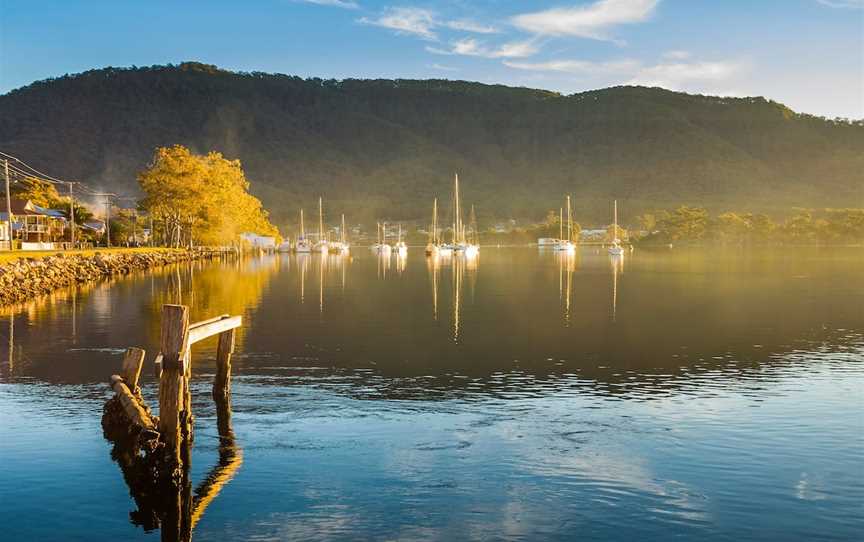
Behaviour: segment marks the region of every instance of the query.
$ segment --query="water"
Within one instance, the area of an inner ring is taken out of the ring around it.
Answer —
[[[436,267],[413,249],[405,260],[381,260],[363,248],[351,257],[268,257],[235,263],[191,264],[67,291],[0,313],[0,515],[6,540],[156,540],[160,533],[135,524],[137,507],[100,428],[101,407],[110,395],[106,382],[128,345],[148,349],[143,391],[150,405],[158,404],[151,366],[158,342],[160,305],[169,301],[189,304],[196,320],[227,312],[245,316],[235,358],[232,403],[233,447],[220,446],[216,407],[208,395],[214,372],[214,340],[194,348],[193,384],[196,437],[192,460],[192,484],[200,490],[220,478],[220,490],[195,519],[194,540],[361,539],[456,540],[855,540],[864,533],[864,253],[859,249],[794,249],[763,251],[638,251],[619,262],[592,248],[571,257],[518,248],[484,248],[478,260],[442,260]]]

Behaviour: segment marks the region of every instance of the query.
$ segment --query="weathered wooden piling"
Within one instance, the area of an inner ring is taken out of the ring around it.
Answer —
[[[181,413],[186,406],[186,370],[187,352],[189,348],[189,320],[188,307],[177,305],[163,305],[160,345],[162,360],[162,369],[159,387],[159,429],[166,448],[166,453],[176,465],[180,465]]]
[[[214,401],[218,402],[226,400],[230,397],[231,369],[231,359],[235,346],[235,329],[233,328],[219,334],[216,361],[216,373],[213,384],[212,394]]]
[[[243,323],[240,316],[223,315],[190,325],[188,307],[179,305],[163,305],[159,353],[154,362],[155,375],[159,382],[159,418],[152,416],[141,395],[138,383],[146,352],[139,347],[126,350],[120,374],[111,376],[110,383],[116,397],[106,404],[103,421],[106,437],[116,442],[112,455],[118,462],[139,508],[141,524],[147,527],[160,520],[163,540],[190,540],[192,528],[207,506],[242,463],[242,453],[235,447],[231,421],[230,391],[231,359],[235,345],[236,329]],[[189,475],[189,459],[191,455],[193,415],[191,405],[191,345],[218,334],[216,373],[213,384],[212,395],[217,407],[217,424],[220,436],[220,462],[192,496]]]

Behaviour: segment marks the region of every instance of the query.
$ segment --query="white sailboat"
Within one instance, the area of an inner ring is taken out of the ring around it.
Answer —
[[[613,223],[613,235],[612,245],[608,249],[609,254],[615,256],[622,256],[624,253],[624,248],[620,245],[620,241],[617,236],[618,232],[617,213],[617,200],[614,200]]]
[[[458,174],[454,174],[453,205],[454,215],[452,243],[444,247],[457,252],[467,252],[471,254],[476,254],[479,250],[479,246],[474,243],[469,243],[466,238],[466,232],[465,225],[461,217],[461,211],[459,193],[459,183]]]
[[[300,211],[300,233],[295,244],[295,251],[298,253],[307,253],[311,252],[312,246],[311,242],[306,238],[304,221],[303,210],[302,208]]]
[[[438,238],[437,211],[437,197],[433,201],[433,214],[429,238],[425,251],[427,256],[437,256],[440,250]]]
[[[319,197],[319,221],[318,238],[316,242],[312,247],[312,252],[323,253],[328,253],[328,245],[327,241],[324,236],[323,217],[323,204],[322,199],[323,198]]]
[[[348,241],[344,214],[341,214],[341,220],[340,237],[339,241],[329,243],[329,252],[335,254],[347,254],[350,250],[350,245]]]
[[[376,244],[371,247],[373,251],[379,254],[390,254],[392,248],[386,241],[386,222],[384,223],[377,223],[377,240]]]
[[[402,228],[400,222],[398,229],[398,238],[397,242],[393,248],[399,255],[403,255],[407,253],[407,245],[402,239]]]
[[[570,196],[566,195],[566,202],[567,217],[566,228],[566,236],[565,238],[563,208],[561,212],[561,217],[559,222],[560,234],[558,242],[553,246],[554,250],[559,251],[574,252],[576,247],[572,237],[572,213],[570,200]]]

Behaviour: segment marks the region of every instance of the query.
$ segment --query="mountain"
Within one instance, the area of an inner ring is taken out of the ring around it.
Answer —
[[[770,211],[793,207],[864,206],[864,123],[835,121],[800,114],[764,98],[724,98],[683,94],[656,88],[617,87],[568,95],[539,90],[448,80],[324,80],[263,73],[236,73],[192,62],[143,68],[106,68],[38,82],[0,96],[0,148],[51,174],[126,193],[136,193],[136,174],[147,165],[155,147],[180,143],[198,152],[217,150],[242,162],[253,189],[281,226],[292,222],[300,205],[311,211],[321,193],[332,216],[344,211],[354,220],[426,218],[434,195],[446,204],[454,170],[459,172],[465,202],[476,202],[480,219],[514,216],[538,218],[562,203],[564,193],[573,194],[577,217],[586,222],[607,218],[610,198],[618,198],[624,219],[644,210],[686,203],[718,208]]]

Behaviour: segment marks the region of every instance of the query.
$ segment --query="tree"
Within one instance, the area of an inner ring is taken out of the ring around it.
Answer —
[[[223,244],[236,240],[240,233],[249,232],[265,235],[278,235],[278,230],[269,222],[267,213],[258,199],[248,193],[249,184],[238,160],[226,160],[220,153],[212,152],[205,156],[195,155],[182,145],[157,149],[150,166],[139,174],[139,184],[145,195],[140,205],[148,211],[162,227],[162,243],[174,246],[201,244]]]

